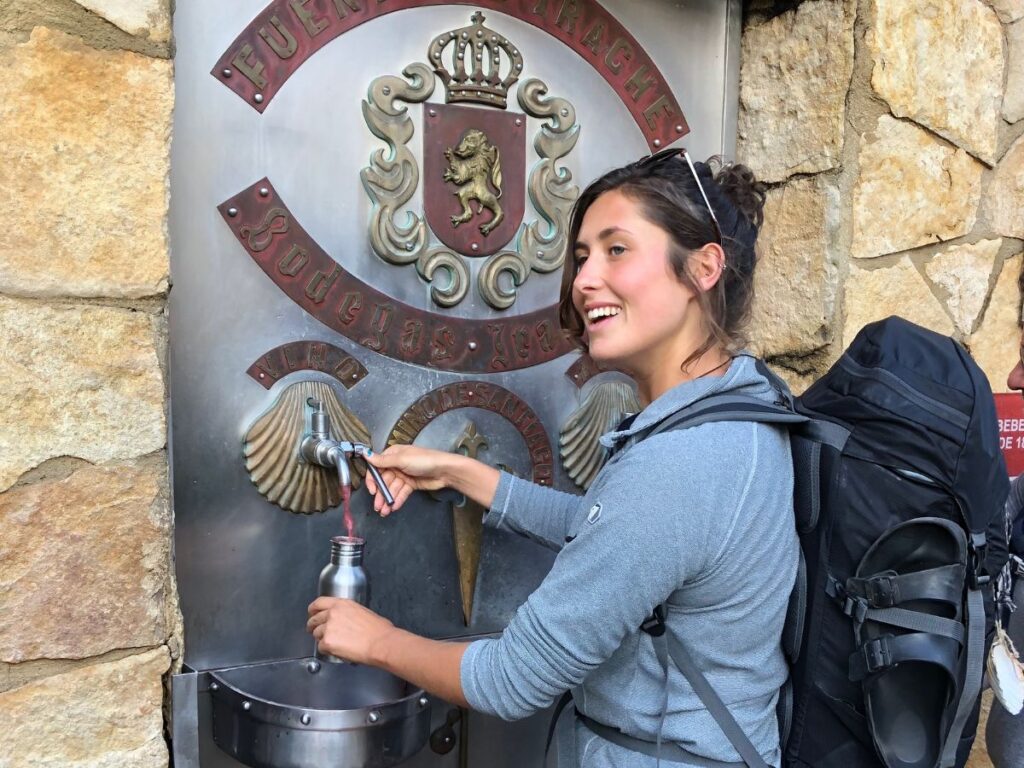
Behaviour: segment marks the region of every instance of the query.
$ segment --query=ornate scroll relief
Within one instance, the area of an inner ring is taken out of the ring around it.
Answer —
[[[298,452],[301,440],[308,428],[307,401],[311,396],[321,400],[329,416],[333,438],[369,444],[371,439],[369,431],[354,413],[338,400],[333,387],[320,381],[300,381],[288,387],[265,413],[256,420],[246,433],[243,451],[251,479],[261,495],[286,510],[298,513],[322,512],[341,503],[341,496],[337,476],[334,470],[302,462]],[[358,461],[350,465],[353,490],[358,488],[365,470]]]
[[[640,411],[640,405],[634,388],[625,382],[613,381],[598,383],[586,397],[578,409],[572,413],[560,431],[560,454],[564,470],[577,485],[584,489],[588,488],[607,459],[606,451],[599,441],[600,436],[610,430],[628,413]]]
[[[370,245],[378,256],[393,265],[415,264],[419,276],[431,284],[431,298],[439,307],[454,307],[466,297],[470,280],[469,256],[489,256],[478,274],[478,292],[492,308],[507,309],[515,302],[518,289],[533,272],[552,272],[563,263],[569,211],[579,192],[568,168],[557,163],[574,149],[579,133],[574,106],[565,99],[547,96],[547,86],[538,79],[525,80],[517,89],[518,103],[527,115],[545,121],[532,142],[539,157],[524,186],[523,133],[526,117],[479,108],[426,103],[433,93],[434,84],[429,65],[414,62],[403,70],[404,79],[387,74],[372,81],[362,111],[370,131],[389,145],[374,152],[360,176],[373,204],[369,229]],[[505,109],[505,92],[522,70],[522,56],[508,40],[483,26],[483,14],[475,13],[472,26],[437,36],[427,54],[446,89],[446,102],[476,103],[491,108]],[[490,137],[488,146],[502,170],[478,179],[472,191],[457,171],[467,139],[479,135]],[[407,146],[414,132],[413,120],[398,102],[424,105],[424,147],[426,212],[423,216],[404,208],[420,184],[419,162]],[[543,221],[521,223],[526,194]],[[454,48],[452,73],[441,64],[442,51],[451,43]],[[511,60],[511,71],[503,81],[497,79],[503,52]],[[516,250],[497,247],[514,237]],[[485,74],[482,59],[486,51],[491,69]],[[479,63],[467,72],[467,54]],[[427,222],[442,243],[431,242]]]
[[[532,117],[549,119],[549,123],[542,126],[534,140],[534,147],[541,159],[530,173],[528,191],[531,202],[546,223],[545,232],[537,219],[520,227],[516,251],[504,251],[489,258],[481,270],[478,280],[479,291],[487,303],[497,309],[506,309],[514,304],[518,289],[528,278],[532,271],[546,273],[556,270],[562,265],[565,255],[569,213],[579,194],[579,188],[573,184],[571,171],[564,166],[558,166],[558,161],[570,153],[578,140],[580,127],[575,121],[575,108],[565,99],[555,97],[545,98],[547,86],[539,79],[530,79],[520,85],[517,96],[521,108]],[[508,273],[511,278],[511,288],[503,289],[499,282],[501,273]]]

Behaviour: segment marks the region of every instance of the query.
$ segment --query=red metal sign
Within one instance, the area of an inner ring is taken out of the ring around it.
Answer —
[[[550,443],[541,420],[528,404],[512,392],[494,383],[470,380],[446,385],[431,391],[419,398],[398,420],[392,430],[387,441],[388,446],[396,444],[412,444],[420,432],[432,421],[444,413],[463,408],[480,408],[500,415],[513,425],[525,441],[532,465],[532,480],[541,485],[553,485],[553,456]]]
[[[1001,393],[994,395],[1000,436],[1000,446],[1003,453],[1009,475],[1013,477],[1024,473],[1024,397],[1018,393]]]
[[[367,375],[367,370],[360,362],[337,347],[329,343],[320,341],[298,341],[285,344],[268,351],[248,368],[247,374],[267,390],[282,377],[299,370],[315,370],[331,375],[349,390]]]
[[[451,371],[491,373],[521,369],[552,360],[575,350],[559,326],[557,304],[525,314],[497,319],[474,320],[433,314],[397,301],[347,271],[318,245],[293,216],[266,177],[218,206],[223,218],[248,254],[284,293],[323,324],[370,350],[400,361]]]
[[[256,16],[221,56],[211,73],[261,114],[289,77],[314,53],[332,40],[359,25],[396,11],[435,5],[467,5],[506,13],[545,31],[575,51],[604,78],[628,109],[651,148],[665,147],[690,132],[680,106],[663,75],[637,39],[596,0],[553,2],[546,0],[273,0]]]
[[[478,108],[433,104],[424,113],[424,210],[431,229],[444,244],[465,256],[488,255],[496,252],[514,237],[525,212],[525,147],[526,121],[524,115]]]

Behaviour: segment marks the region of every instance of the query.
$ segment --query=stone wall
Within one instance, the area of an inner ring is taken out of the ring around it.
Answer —
[[[756,345],[799,390],[825,370],[865,324],[895,313],[964,342],[984,369],[995,392],[1006,391],[1006,377],[1018,356],[1018,290],[1024,219],[1024,0],[806,0],[798,4],[756,0],[747,4],[742,46],[738,156],[770,184],[753,328]],[[992,766],[981,742],[972,757],[971,768]]]
[[[798,5],[756,0],[747,6],[742,46],[738,156],[770,184],[753,330],[757,346],[799,389],[825,370],[865,324],[895,313],[963,341],[985,370],[995,391],[1005,391],[1006,375],[1017,357],[1017,279],[1024,231],[1024,0],[806,0]]]
[[[28,766],[71,768],[154,768],[169,765],[164,715],[166,675],[180,653],[181,631],[170,559],[171,525],[166,448],[166,298],[169,284],[167,223],[169,155],[173,98],[169,0],[4,0],[0,7],[0,206],[7,212],[0,233],[0,731],[0,768]]]

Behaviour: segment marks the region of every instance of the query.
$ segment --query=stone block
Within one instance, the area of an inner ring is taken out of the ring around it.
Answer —
[[[865,269],[855,266],[851,268],[845,287],[845,309],[846,319],[843,336],[843,348],[847,347],[862,327],[870,323],[894,315],[899,315],[912,322],[947,336],[954,332],[953,323],[916,268],[907,258],[901,258],[894,266],[874,269]]]
[[[972,331],[988,295],[989,281],[1003,240],[982,240],[974,244],[958,246],[937,255],[925,267],[926,275],[949,294],[946,305],[960,332],[968,336]]]
[[[165,492],[165,466],[158,461],[144,465],[124,464],[82,468],[65,479],[18,486],[0,495],[0,530],[4,530],[4,547],[0,554],[0,662],[15,663],[38,659],[76,659],[98,656],[113,649],[155,646],[166,642],[170,535],[170,518]]]
[[[1024,0],[986,0],[987,4],[993,8],[1002,22],[1007,23],[1014,22],[1024,17]]]
[[[894,115],[913,119],[990,164],[995,162],[1003,79],[1003,31],[995,12],[979,0],[872,0],[873,21],[867,40],[874,64],[871,80],[873,89],[888,103]]]
[[[170,11],[167,0],[74,0],[81,6],[95,13],[124,31],[134,36],[144,36],[154,42],[169,42],[171,32]]]
[[[983,318],[977,330],[971,337],[968,345],[972,355],[986,374],[993,392],[1009,392],[1006,384],[1007,376],[1018,360],[1021,332],[1018,324],[1019,292],[1017,285],[1023,259],[1019,255],[1004,261],[997,281],[990,298]]]
[[[1006,121],[1013,123],[1024,117],[1024,20],[1007,26],[1006,33],[1008,51],[1007,64],[1007,78],[1002,111],[1003,116]]]
[[[981,193],[981,180],[984,166],[961,149],[952,148],[911,123],[883,115],[877,121],[872,142],[866,139],[859,158],[859,175],[854,187],[852,256],[859,258],[871,258],[961,236],[969,232],[975,224]]]
[[[166,768],[168,760],[162,717],[163,692],[162,677],[169,667],[169,655],[164,647],[113,662],[97,664],[39,680],[0,694],[0,768]]]
[[[770,182],[783,180],[796,173],[811,173],[837,167],[842,152],[846,94],[849,88],[854,56],[853,25],[856,4],[850,0],[835,2],[804,2],[795,10],[781,15],[762,25],[745,29],[742,41],[737,157],[752,167],[760,178]]]
[[[5,155],[0,167],[0,203],[7,214],[0,232],[0,292],[25,296],[140,297],[165,294],[168,284],[167,204],[173,86],[171,62],[129,52],[96,50],[63,33],[37,28],[27,43],[0,51],[0,143]]]
[[[835,300],[836,256],[833,240],[838,208],[838,191],[832,183],[820,177],[796,179],[769,191],[765,209],[765,223],[759,236],[760,260],[755,273],[755,297],[750,328],[754,348],[763,356],[802,355],[820,348],[830,341]]]
[[[22,473],[53,457],[73,456],[95,463],[144,456],[165,446],[166,438],[164,408],[165,390],[157,357],[154,318],[142,312],[93,306],[51,307],[34,301],[0,298],[0,492],[10,487]]]
[[[996,232],[1002,236],[1024,239],[1024,173],[1024,135],[1014,142],[998,164],[986,188],[983,206],[984,216]]]

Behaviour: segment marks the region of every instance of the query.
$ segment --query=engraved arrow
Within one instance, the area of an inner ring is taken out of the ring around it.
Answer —
[[[452,503],[452,515],[455,551],[459,569],[461,594],[465,625],[469,626],[472,615],[473,602],[480,557],[484,507],[464,497],[462,503]],[[455,450],[471,458],[477,458],[480,450],[488,447],[486,439],[480,435],[475,424],[471,420],[455,445]]]

